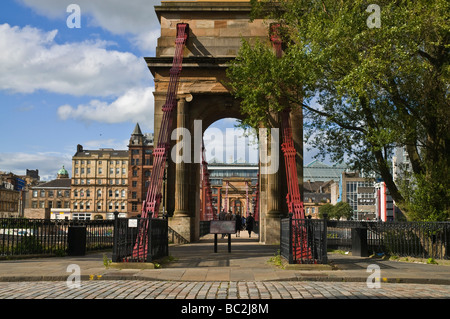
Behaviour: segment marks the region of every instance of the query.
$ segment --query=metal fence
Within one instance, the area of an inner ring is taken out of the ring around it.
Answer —
[[[68,235],[70,227],[81,226],[86,227],[86,251],[92,251],[110,248],[113,246],[113,232],[114,222],[111,220],[94,220],[90,221],[74,220],[27,219],[21,218],[0,218],[0,258],[5,258],[38,255],[45,256],[61,256],[67,254],[68,244]]]
[[[290,264],[327,264],[327,225],[324,220],[312,219],[294,219],[290,217],[281,220],[280,235],[280,252],[282,256],[288,260]]]
[[[114,241],[112,259],[113,262],[151,262],[160,257],[168,256],[168,223],[167,219],[141,218],[115,218]],[[138,247],[142,247],[137,254]],[[141,237],[142,232],[145,233]]]
[[[450,222],[382,222],[340,221],[328,221],[327,234],[328,248],[352,251],[352,229],[363,229],[366,236],[366,241],[369,254],[382,253],[389,255],[423,258],[446,259],[450,257]]]

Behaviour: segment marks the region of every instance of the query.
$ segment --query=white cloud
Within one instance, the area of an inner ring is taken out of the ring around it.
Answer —
[[[26,169],[38,169],[41,180],[50,180],[55,178],[59,169],[64,165],[69,172],[70,177],[71,175],[71,154],[66,154],[54,152],[46,152],[30,153],[18,152],[10,153],[4,152],[6,153],[0,153],[0,171],[12,172],[18,175],[26,175]]]
[[[64,120],[71,119],[86,121],[88,122],[93,121],[108,123],[113,123],[130,122],[134,123],[138,122],[153,130],[153,123],[154,103],[153,94],[154,88],[133,88],[126,92],[111,103],[107,103],[103,101],[96,100],[92,100],[86,105],[79,105],[75,107],[68,105],[63,105],[59,107],[57,112],[60,119]]]
[[[98,0],[96,1],[88,0],[20,0],[20,2],[36,11],[37,13],[50,18],[65,20],[71,14],[66,12],[69,5],[73,3],[79,5],[81,12],[81,28],[92,25],[98,26],[115,34],[139,34],[160,28],[159,23],[156,16],[154,8],[155,5],[160,5],[161,1],[155,0],[134,0],[130,1],[116,0]]]
[[[55,43],[56,30],[46,32],[36,28],[26,26],[22,28],[3,23],[0,27],[0,79],[0,90],[9,91],[15,93],[32,93],[38,90],[44,90],[55,93],[69,94],[79,96],[83,95],[98,96],[118,96],[131,88],[142,86],[144,81],[148,81],[150,77],[144,59],[127,52],[122,52],[106,49],[111,44],[105,41],[87,41],[64,44]]]

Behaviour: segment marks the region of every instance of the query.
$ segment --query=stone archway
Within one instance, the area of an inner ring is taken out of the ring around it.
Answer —
[[[236,57],[243,38],[250,40],[257,38],[268,41],[268,25],[261,19],[250,20],[251,7],[249,2],[234,1],[222,2],[205,2],[201,1],[183,2],[170,1],[154,8],[161,25],[161,36],[158,40],[155,57],[145,59],[155,81],[155,91],[154,140],[157,141],[163,113],[161,108],[164,104],[169,81],[169,71],[172,65],[177,23],[189,23],[189,36],[184,53],[183,64],[178,90],[178,101],[176,113],[173,119],[173,128],[185,128],[193,139],[200,133],[202,137],[205,129],[217,120],[229,117],[243,119],[239,109],[239,102],[231,96],[226,85],[226,68],[229,61]],[[170,216],[169,225],[189,241],[199,240],[200,200],[199,188],[200,182],[199,148],[201,151],[201,140],[190,143],[191,161],[175,163],[171,158],[168,162],[168,171],[167,192],[174,195],[167,198],[167,206]],[[260,241],[267,244],[279,243],[279,218],[286,214],[285,203],[286,185],[284,173],[284,161],[280,157],[278,170],[273,173],[260,175]],[[301,111],[294,113],[296,124],[293,128],[294,139],[297,143],[296,148],[298,152],[297,170],[301,178],[303,166],[302,145],[303,133]],[[271,150],[268,142],[267,148],[271,155],[277,152],[282,157],[280,149]],[[173,147],[180,147],[179,140],[172,143]],[[199,129],[196,121],[202,121]]]

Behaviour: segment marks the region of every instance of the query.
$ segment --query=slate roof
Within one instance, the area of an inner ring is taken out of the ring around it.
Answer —
[[[60,178],[62,179],[57,179],[44,183],[37,185],[39,186],[34,186],[33,189],[48,188],[66,188],[70,189],[71,185],[71,179],[69,178]]]

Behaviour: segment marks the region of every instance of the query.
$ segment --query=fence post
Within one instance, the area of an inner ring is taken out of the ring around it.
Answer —
[[[323,238],[322,248],[323,254],[322,259],[323,259],[322,263],[325,264],[327,264],[327,242],[327,220],[328,214],[323,214],[323,234],[322,232]]]
[[[360,224],[362,225],[355,228],[352,228],[352,254],[353,256],[368,257],[367,233],[367,229],[366,225],[362,224]]]
[[[118,218],[119,213],[116,210],[114,213],[114,221],[113,240],[113,245],[112,260],[113,262],[117,262],[119,257],[118,256],[118,239],[119,235]]]

